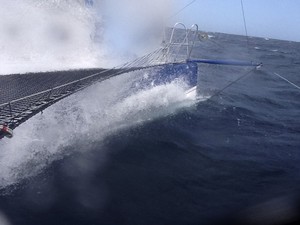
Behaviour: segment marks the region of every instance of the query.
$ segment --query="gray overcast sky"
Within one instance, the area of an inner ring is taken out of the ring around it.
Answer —
[[[268,37],[273,38],[287,40],[300,41],[300,0],[243,0],[248,32],[250,36]],[[171,19],[172,23],[177,21],[184,22],[190,25],[197,22],[201,30],[210,31],[239,34],[245,34],[240,0],[198,0],[188,7],[176,16]],[[193,0],[173,0],[177,2],[174,11],[179,10]]]

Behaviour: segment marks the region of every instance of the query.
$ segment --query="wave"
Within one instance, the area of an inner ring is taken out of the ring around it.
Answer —
[[[185,95],[187,85],[182,81],[178,81],[163,85],[154,87],[147,90],[141,90],[128,96],[128,90],[132,84],[132,75],[128,75],[116,77],[93,86],[82,92],[68,98],[45,110],[43,114],[38,115],[20,126],[15,132],[15,137],[12,139],[4,139],[1,144],[0,161],[0,189],[10,185],[15,184],[24,179],[33,176],[42,170],[53,161],[80,150],[88,151],[90,145],[96,142],[101,143],[107,136],[129,127],[139,125],[156,118],[168,115],[175,112],[179,109],[193,105],[196,101],[194,97]]]

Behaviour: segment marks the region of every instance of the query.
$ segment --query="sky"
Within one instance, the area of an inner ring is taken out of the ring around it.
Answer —
[[[246,22],[249,36],[265,37],[285,40],[300,41],[300,0],[243,0]],[[245,35],[241,4],[241,0],[196,0],[196,1],[177,15],[171,18],[170,19],[169,23],[183,22],[190,26],[194,23],[198,23],[200,30]],[[174,0],[175,2],[174,12],[178,11],[193,0]]]

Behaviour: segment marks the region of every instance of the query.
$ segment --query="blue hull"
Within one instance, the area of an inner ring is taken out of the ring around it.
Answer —
[[[177,79],[183,80],[189,87],[193,87],[197,85],[198,66],[197,63],[192,62],[188,62],[186,63],[178,63],[162,65],[162,66],[156,68],[152,68],[144,74],[144,76],[135,83],[135,87],[142,88],[148,88],[169,83]]]

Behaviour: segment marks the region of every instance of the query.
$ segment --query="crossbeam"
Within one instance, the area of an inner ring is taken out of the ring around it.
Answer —
[[[221,60],[215,59],[188,59],[187,62],[202,63],[209,64],[220,65],[224,65],[241,66],[254,66],[256,67],[262,65],[261,63],[258,63],[250,61],[251,62],[247,61],[229,60],[225,60],[219,59]]]

